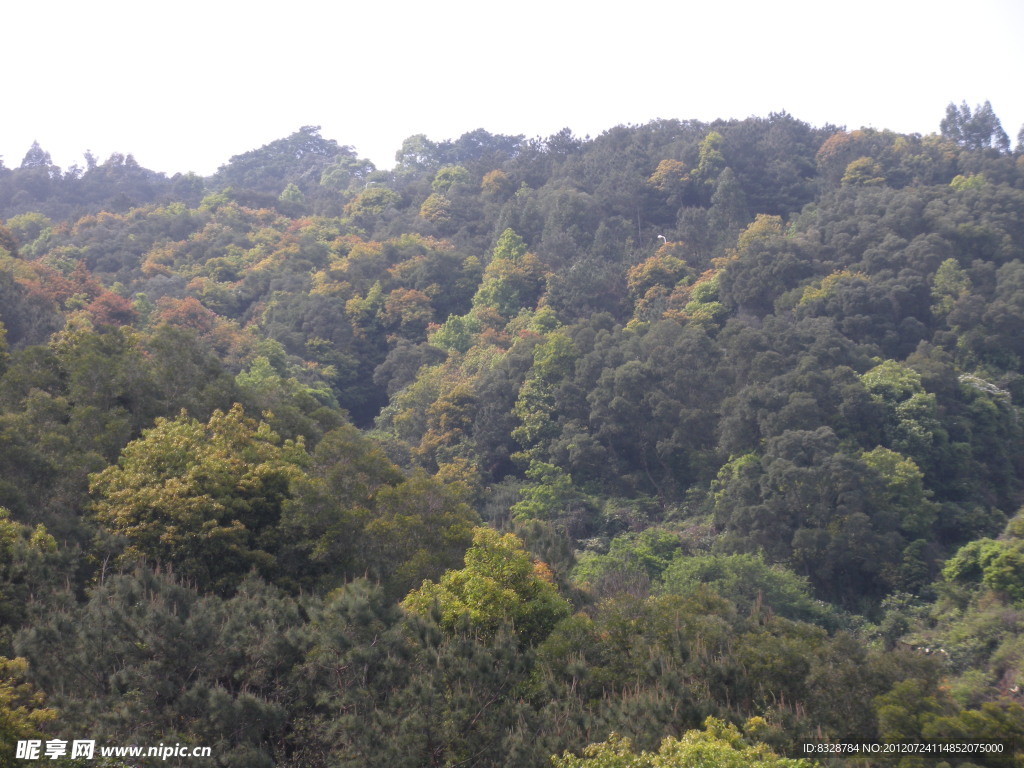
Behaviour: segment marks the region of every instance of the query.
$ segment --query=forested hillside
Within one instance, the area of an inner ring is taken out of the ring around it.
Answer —
[[[211,746],[210,766],[444,766],[795,765],[801,740],[1017,740],[1017,758],[965,757],[949,766],[1024,765],[1024,135],[1014,150],[989,105],[950,107],[932,136],[811,126],[786,113],[737,121],[655,121],[580,139],[567,130],[542,140],[473,131],[448,142],[409,137],[386,172],[311,127],[231,159],[209,178],[151,172],[125,154],[63,170],[36,144],[16,169],[0,165],[0,763],[14,766],[17,739],[94,739],[103,744]]]

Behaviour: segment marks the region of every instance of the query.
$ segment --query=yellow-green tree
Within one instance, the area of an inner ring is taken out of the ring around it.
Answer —
[[[40,738],[39,728],[46,722],[56,717],[55,710],[44,707],[43,695],[32,687],[25,679],[28,669],[28,662],[22,658],[10,659],[0,656],[0,768],[12,768],[23,763],[15,758],[15,745],[18,740]]]
[[[527,251],[525,241],[511,229],[505,229],[497,241],[492,260],[485,269],[482,282],[473,300],[473,307],[492,307],[504,318],[508,319],[516,315],[522,308],[534,309],[544,287],[544,269],[537,257]]]
[[[584,748],[582,757],[577,757],[567,752],[562,757],[552,756],[553,768],[690,768],[697,766],[704,768],[811,768],[816,764],[810,760],[779,757],[766,746],[744,735],[735,727],[710,716],[705,722],[703,731],[695,730],[688,731],[680,738],[665,738],[657,753],[643,751],[635,754],[630,740],[613,733],[606,742],[592,744]],[[748,723],[748,731],[756,730],[757,718]]]
[[[447,571],[438,582],[424,581],[421,587],[411,592],[403,602],[404,608],[425,615],[436,605],[441,615],[441,626],[454,631],[466,621],[472,629],[486,636],[494,636],[502,626],[510,625],[525,642],[538,642],[548,635],[558,621],[569,615],[569,603],[558,594],[547,565],[532,559],[520,540],[514,534],[502,534],[490,528],[476,528],[472,547],[466,552],[464,569]]]
[[[267,424],[247,418],[238,403],[227,413],[216,411],[205,425],[183,413],[173,420],[157,419],[156,426],[125,447],[117,464],[91,477],[90,489],[97,520],[109,531],[124,538],[126,545],[119,558],[123,562],[143,561],[169,567],[204,588],[224,589],[236,583],[253,567],[265,573],[273,572],[282,502],[291,496],[290,487],[308,458],[302,441],[283,443]]]

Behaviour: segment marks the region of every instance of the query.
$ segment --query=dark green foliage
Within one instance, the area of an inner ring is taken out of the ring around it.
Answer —
[[[958,107],[951,103],[947,107],[946,114],[940,125],[943,136],[969,149],[980,150],[992,148],[1005,153],[1010,150],[1010,141],[999,120],[995,115],[990,103],[986,101],[983,105],[977,106],[973,112],[965,101]]]
[[[288,137],[274,141],[260,148],[235,156],[214,175],[211,181],[215,189],[230,188],[279,196],[290,183],[305,194],[315,190],[320,186],[322,176],[332,174],[332,183],[338,183],[339,160],[354,161],[357,157],[350,147],[340,146],[336,141],[320,138],[319,126],[304,126]],[[372,163],[364,160],[354,167],[344,166],[344,171],[354,179],[359,179],[370,174],[374,169]]]
[[[333,594],[314,618],[312,629],[314,644],[303,671],[322,693],[310,719],[323,751],[341,765],[400,766],[439,766],[459,764],[479,766],[541,765],[547,754],[532,743],[538,722],[524,700],[529,660],[509,633],[501,633],[486,642],[464,631],[444,635],[431,617],[404,616],[364,582],[357,582]]]
[[[390,597],[399,597],[425,579],[439,577],[446,569],[457,566],[470,543],[476,514],[460,500],[458,491],[420,473],[407,479],[377,446],[373,445],[352,426],[343,426],[326,434],[312,455],[308,473],[294,481],[294,499],[288,503],[281,531],[287,542],[283,574],[288,583],[302,587],[331,588],[359,575],[369,576],[384,584]]]
[[[66,548],[59,548],[56,541],[41,524],[33,528],[12,522],[8,511],[0,506],[0,655],[12,657],[12,634],[27,621],[33,608],[50,601],[65,585],[67,579],[73,578],[75,569],[74,554]]]
[[[826,426],[813,431],[789,430],[768,441],[763,458],[749,454],[729,462],[718,476],[715,506],[718,521],[729,532],[724,541],[732,550],[763,550],[769,561],[790,563],[798,573],[808,576],[821,597],[838,600],[853,607],[860,598],[883,595],[894,579],[885,564],[897,563],[906,531],[917,530],[920,499],[895,497],[887,487],[884,469],[871,467],[871,462],[841,452],[836,435]]]
[[[144,570],[112,577],[93,590],[87,603],[75,605],[72,600],[36,616],[31,627],[18,636],[15,647],[29,660],[35,678],[61,710],[61,728],[87,733],[101,743],[122,744],[184,743],[211,747],[220,766],[271,766],[283,752],[285,726],[295,693],[286,680],[290,669],[300,661],[308,643],[302,630],[305,619],[303,605],[254,579],[245,582],[231,600],[201,596],[166,576]]]

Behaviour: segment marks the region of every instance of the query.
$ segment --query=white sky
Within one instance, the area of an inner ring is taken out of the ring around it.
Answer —
[[[935,133],[949,101],[990,102],[1012,140],[1024,122],[1024,3],[1019,0],[861,0],[849,1],[635,0],[601,6],[596,0],[526,0],[490,4],[457,0],[363,0],[273,3],[179,0],[167,3],[38,0],[8,3],[2,12],[0,154],[8,167],[17,167],[34,139],[61,165],[84,164],[82,153],[89,148],[102,161],[113,152],[132,153],[143,166],[168,173],[191,170],[208,175],[232,156],[290,134],[304,124],[322,125],[322,136],[350,145],[380,167],[390,168],[403,139],[418,132],[440,141],[481,127],[493,133],[547,136],[567,126],[578,135],[596,135],[615,125],[664,118],[740,118],[784,110],[809,123],[888,128],[902,132]]]

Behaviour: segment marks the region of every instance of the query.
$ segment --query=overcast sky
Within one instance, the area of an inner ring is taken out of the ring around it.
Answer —
[[[990,101],[1012,140],[1024,122],[1024,3],[1019,0],[864,0],[836,3],[808,0],[777,2],[639,0],[602,6],[593,0],[526,0],[496,4],[450,0],[268,3],[180,0],[168,3],[34,1],[9,3],[2,13],[5,36],[0,48],[4,103],[0,116],[0,155],[7,167],[17,167],[34,139],[61,165],[82,164],[87,149],[103,160],[113,152],[132,153],[143,166],[168,173],[192,170],[205,175],[238,154],[311,125],[387,169],[404,138],[420,133],[441,141],[481,127],[493,133],[548,136],[567,126],[580,136],[598,134],[615,125],[664,118],[696,119],[739,118],[785,110],[808,123],[888,128],[901,132],[936,133],[947,103]]]

